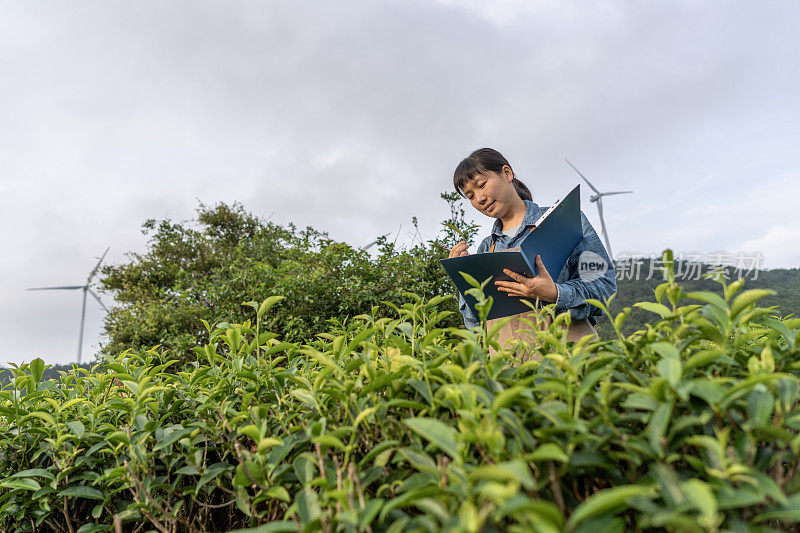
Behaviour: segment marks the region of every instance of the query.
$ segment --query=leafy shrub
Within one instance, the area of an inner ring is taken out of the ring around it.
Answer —
[[[57,381],[40,381],[45,365],[39,360],[14,370],[13,387],[0,392],[0,528],[11,531],[112,531],[115,521],[131,531],[137,523],[161,531],[218,531],[263,525],[260,531],[308,530],[341,531],[621,531],[627,529],[685,531],[763,531],[795,528],[800,517],[798,335],[800,320],[775,318],[756,304],[766,291],[742,291],[741,281],[723,286],[723,297],[710,292],[687,293],[670,280],[656,288],[655,301],[640,303],[657,321],[629,336],[620,333],[629,307],[609,319],[618,335],[612,340],[567,343],[560,325],[569,315],[557,316],[550,330],[539,334],[541,361],[517,362],[513,350],[501,350],[487,330],[441,327],[451,316],[444,296],[426,300],[415,296],[336,324],[307,342],[290,342],[264,329],[290,300],[272,296],[260,304],[249,302],[256,322],[208,324],[208,343],[194,348],[195,361],[179,372],[169,351],[122,352],[90,371],[76,370]]]
[[[212,208],[200,204],[196,224],[149,220],[144,223],[143,232],[149,236],[148,250],[143,254],[129,254],[129,263],[103,266],[102,288],[113,295],[117,305],[106,315],[102,355],[117,355],[129,349],[145,351],[156,345],[170,350],[176,357],[189,360],[191,347],[209,340],[200,320],[212,321],[222,317],[231,322],[242,322],[248,317],[240,302],[268,294],[286,296],[286,304],[268,317],[268,327],[289,342],[306,342],[330,327],[328,320],[368,313],[383,300],[402,305],[405,291],[411,291],[426,299],[453,292],[453,285],[438,262],[462,236],[471,239],[477,230],[467,222],[457,194],[442,194],[452,212],[439,239],[416,243],[411,249],[399,249],[384,236],[377,238],[377,255],[329,238],[327,234],[310,228],[299,230],[293,225],[285,227],[260,219],[247,211],[239,204],[228,205],[221,203]],[[461,316],[449,315],[447,326],[462,325]],[[449,310],[456,311],[456,303],[448,301]],[[382,313],[388,308],[382,306],[375,312]]]

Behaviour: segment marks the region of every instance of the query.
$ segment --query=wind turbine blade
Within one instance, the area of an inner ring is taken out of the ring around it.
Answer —
[[[613,254],[611,249],[606,227],[603,215],[602,198],[598,198],[597,204],[601,225],[601,229],[603,236],[605,244],[609,257],[613,261]]]
[[[376,239],[368,244],[360,248],[365,251],[367,250],[378,242]]]
[[[601,194],[599,190],[595,188],[591,182],[570,162],[566,159],[565,158],[565,162],[571,167],[583,178],[593,191],[597,194]]]
[[[108,310],[99,297],[95,292],[90,289],[88,289],[88,291],[100,305],[104,310],[108,312]]]
[[[107,248],[101,257],[97,264],[92,270],[89,275],[87,279],[87,286],[91,281],[91,280],[95,275],[101,264],[106,255],[110,249],[110,247],[107,247]]]
[[[80,286],[65,286],[47,287],[29,288],[25,289],[26,291],[43,290],[62,290],[81,289],[85,286],[82,285]]]
[[[614,192],[606,192],[602,193],[602,196],[610,195],[625,194],[629,193],[633,193],[633,191],[616,191]]]

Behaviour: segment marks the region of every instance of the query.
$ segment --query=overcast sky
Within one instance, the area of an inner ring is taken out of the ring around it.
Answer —
[[[52,364],[76,359],[81,291],[25,292],[25,287],[82,283],[107,246],[109,263],[123,263],[126,253],[146,250],[140,224],[148,218],[192,219],[199,203],[238,202],[262,217],[328,231],[331,237],[362,246],[384,232],[399,235],[398,242],[410,242],[411,217],[418,216],[424,239],[436,236],[447,210],[438,193],[450,189],[455,165],[474,149],[488,145],[501,151],[540,204],[548,204],[578,183],[578,177],[562,160],[568,157],[599,189],[636,191],[605,200],[606,219],[614,253],[656,253],[666,247],[685,252],[762,252],[766,267],[800,267],[800,149],[800,38],[800,2],[531,1],[431,0],[305,2],[229,1],[97,1],[57,2],[0,1],[0,305],[1,363],[41,357]],[[101,341],[102,311],[89,299],[83,357],[91,359]],[[597,212],[584,189],[582,207],[599,231]]]

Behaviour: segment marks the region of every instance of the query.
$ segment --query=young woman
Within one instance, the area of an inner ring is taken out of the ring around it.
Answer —
[[[571,321],[567,339],[573,342],[588,334],[596,334],[594,326],[601,311],[587,303],[586,299],[604,300],[617,291],[613,264],[595,231],[583,212],[581,212],[583,236],[559,273],[548,273],[537,254],[536,261],[538,276],[529,278],[508,270],[503,271],[514,281],[493,281],[498,289],[512,296],[549,303],[555,303],[555,312],[559,313],[569,310]],[[468,199],[476,210],[485,215],[496,219],[491,233],[478,246],[477,253],[497,251],[516,247],[533,228],[533,224],[546,209],[533,202],[531,192],[515,175],[508,161],[495,149],[483,148],[475,151],[459,163],[454,173],[453,182],[456,191]],[[518,338],[518,330],[531,327],[518,318],[542,319],[534,312],[519,315],[501,330],[499,340],[502,347],[508,339]],[[479,322],[461,296],[458,301],[466,328],[478,326]],[[450,257],[468,255],[466,244],[462,240],[451,249]],[[587,270],[586,265],[591,265],[593,269]]]

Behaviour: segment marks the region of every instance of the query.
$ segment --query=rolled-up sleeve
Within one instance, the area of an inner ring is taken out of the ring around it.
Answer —
[[[583,237],[569,258],[556,283],[558,294],[555,309],[558,313],[569,310],[572,320],[581,320],[602,314],[601,310],[587,303],[586,299],[596,299],[603,302],[616,292],[616,282],[614,265],[600,239],[583,212],[581,214]]]
[[[465,327],[469,329],[480,326],[480,321],[474,315],[461,294],[459,294],[459,309],[463,317]]]

